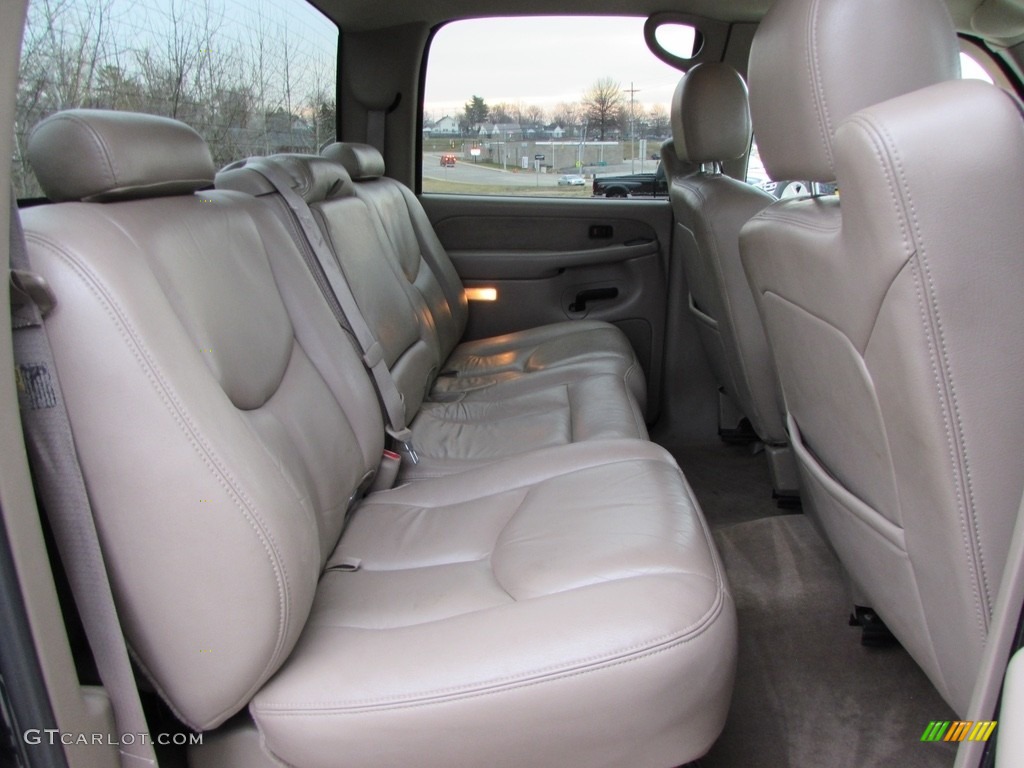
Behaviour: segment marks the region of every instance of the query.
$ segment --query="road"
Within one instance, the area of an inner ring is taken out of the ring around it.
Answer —
[[[454,167],[444,167],[440,165],[440,153],[426,153],[423,162],[423,176],[430,179],[482,185],[523,186],[534,186],[551,187],[557,185],[558,174],[548,173],[538,174],[532,170],[505,171],[486,166],[476,166],[470,161],[459,159]]]
[[[423,165],[423,178],[444,181],[459,182],[468,184],[534,187],[555,187],[560,174],[556,173],[538,174],[532,170],[519,170],[515,173],[510,166],[508,171],[487,166],[477,166],[470,160],[459,159],[454,167],[445,167],[440,165],[441,152],[433,152],[424,154]],[[621,164],[602,167],[597,173],[598,177],[612,175],[630,174],[633,166],[628,161]],[[657,161],[650,160],[642,163],[637,159],[635,172],[640,173],[642,165],[645,172],[653,172],[657,166]],[[590,176],[588,175],[586,186],[590,186]],[[587,168],[588,173],[594,169]]]

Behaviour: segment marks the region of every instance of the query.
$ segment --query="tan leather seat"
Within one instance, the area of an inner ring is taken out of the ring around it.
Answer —
[[[323,156],[345,166],[356,185],[356,194],[376,212],[385,237],[392,245],[406,279],[422,293],[438,331],[447,376],[439,378],[436,385],[438,392],[449,393],[475,388],[493,379],[513,380],[539,372],[575,365],[611,367],[623,378],[642,412],[646,409],[647,390],[644,373],[626,336],[611,324],[598,321],[567,321],[485,339],[462,342],[468,311],[462,282],[415,194],[399,182],[386,176],[383,158],[377,148],[364,144],[343,142],[331,144],[322,151]]]
[[[359,766],[665,766],[687,762],[704,753],[723,727],[734,673],[736,645],[734,608],[708,531],[685,480],[667,452],[643,440],[595,441],[535,451],[474,471],[363,495],[380,459],[385,434],[379,404],[359,355],[324,300],[289,231],[263,200],[235,191],[209,190],[214,174],[208,148],[191,129],[165,118],[81,110],[49,117],[31,135],[29,155],[44,190],[55,203],[23,212],[31,266],[50,284],[58,302],[46,321],[123,629],[139,667],[185,725],[208,732],[218,766],[334,766],[340,758]]]
[[[343,165],[318,156],[277,155],[257,160],[280,169],[307,202],[355,297],[359,308],[379,344],[401,394],[420,463],[403,465],[403,478],[438,475],[484,464],[496,459],[554,445],[614,438],[648,438],[642,410],[630,391],[624,372],[636,361],[627,343],[617,356],[610,349],[588,356],[586,340],[577,335],[584,348],[574,349],[570,340],[551,333],[546,349],[554,364],[540,364],[541,350],[532,353],[537,362],[528,373],[523,367],[503,372],[493,366],[473,378],[461,377],[458,390],[446,391],[436,386],[440,373],[453,365],[445,359],[440,330],[426,300],[436,283],[418,257],[416,279],[407,280],[399,258],[367,202],[354,194],[355,186]],[[298,248],[307,244],[288,207],[267,180],[249,165],[242,163],[220,172],[215,179],[219,189],[233,189],[260,197],[295,235]],[[611,341],[623,336],[616,328],[603,324]],[[573,359],[560,359],[556,351],[564,348]],[[541,328],[532,337],[543,340]]]
[[[744,156],[751,144],[751,127],[746,85],[735,69],[724,63],[707,63],[694,66],[678,82],[671,105],[672,144],[680,164],[699,167],[695,173],[671,175],[669,191],[689,294],[686,300],[719,387],[747,417],[756,435],[765,443],[776,491],[796,493],[796,479],[784,423],[784,406],[762,322],[739,257],[739,231],[744,223],[775,200],[770,194],[722,173],[721,162]]]
[[[778,0],[756,31],[749,71],[753,120],[764,165],[772,177],[838,181],[839,195],[780,200],[742,228],[741,251],[771,341],[790,417],[789,432],[800,463],[802,489],[851,578],[955,710],[964,715],[986,639],[1024,481],[1024,400],[1018,396],[1024,364],[1023,258],[1024,228],[1024,128],[1018,107],[1006,93],[978,81],[958,81],[958,45],[948,13],[939,0],[867,0],[854,4],[823,0]]]

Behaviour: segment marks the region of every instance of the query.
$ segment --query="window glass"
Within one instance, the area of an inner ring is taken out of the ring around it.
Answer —
[[[962,79],[978,79],[993,84],[993,79],[977,60],[965,52],[960,52],[961,76]]]
[[[443,26],[434,37],[428,58],[423,113],[423,192],[590,197],[595,177],[635,176],[629,185],[629,196],[665,195],[664,175],[658,172],[661,143],[671,136],[668,108],[680,72],[657,59],[645,46],[642,18],[535,17],[464,20]]]
[[[770,180],[761,160],[759,154],[756,139],[754,138],[748,160],[746,182],[755,185],[760,185]]]
[[[23,44],[17,102],[13,179],[19,197],[42,195],[27,162],[26,141],[30,129],[43,118],[60,110],[81,107],[135,111],[172,117],[191,125],[208,141],[217,167],[247,156],[284,151],[314,152],[335,134],[337,28],[304,0],[127,0],[31,0]]]
[[[764,167],[759,155],[756,138],[752,143],[747,169],[746,182],[767,192],[779,199],[806,195],[811,191],[811,185],[807,182],[792,180],[775,180],[770,177]],[[819,185],[819,192],[825,194],[829,193],[834,190],[834,185]]]
[[[697,38],[695,29],[690,25],[675,23],[666,23],[658,26],[655,31],[655,38],[657,42],[666,52],[684,59],[692,58],[696,52],[695,47]]]

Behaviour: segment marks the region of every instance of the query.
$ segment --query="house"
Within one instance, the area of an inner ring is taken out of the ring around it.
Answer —
[[[436,122],[430,132],[431,136],[457,136],[461,134],[459,122],[456,118],[446,115]]]
[[[478,132],[480,136],[501,140],[518,139],[522,133],[522,127],[517,123],[484,123],[479,126]]]

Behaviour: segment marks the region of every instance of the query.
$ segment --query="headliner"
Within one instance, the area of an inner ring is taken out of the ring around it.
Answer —
[[[444,21],[461,18],[519,15],[564,15],[579,14],[647,16],[657,12],[669,11],[696,15],[728,22],[759,21],[773,0],[676,0],[670,3],[663,0],[517,0],[513,8],[507,0],[383,0],[310,0],[343,28],[366,30],[412,23],[424,23],[433,26]],[[979,5],[1019,6],[1013,10],[1024,14],[1024,0],[946,0],[961,31],[971,32],[971,16]]]

